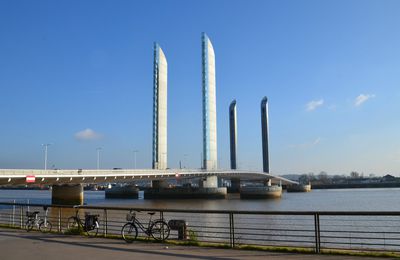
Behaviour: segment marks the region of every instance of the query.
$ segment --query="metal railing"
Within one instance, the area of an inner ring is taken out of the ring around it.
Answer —
[[[265,248],[270,247],[282,247],[306,249],[319,253],[324,250],[344,250],[367,251],[400,252],[400,212],[370,212],[298,211],[241,211],[219,210],[187,210],[119,207],[81,206],[75,208],[71,206],[61,206],[37,204],[13,203],[0,203],[0,226],[7,227],[24,228],[26,221],[26,210],[32,211],[36,210],[41,212],[40,216],[44,215],[43,206],[49,206],[48,218],[53,225],[53,231],[64,233],[67,229],[67,219],[75,214],[75,210],[79,210],[79,215],[88,212],[100,215],[99,219],[100,225],[99,234],[105,237],[121,237],[121,227],[126,223],[126,214],[131,210],[138,211],[136,216],[143,223],[147,223],[149,216],[146,212],[158,212],[153,218],[163,218],[167,221],[174,219],[185,220],[187,224],[186,240],[192,242],[203,242],[220,244],[234,248],[244,246],[249,246]],[[178,238],[178,231],[173,230],[168,240],[174,240]],[[139,237],[146,237],[145,233],[139,233]]]

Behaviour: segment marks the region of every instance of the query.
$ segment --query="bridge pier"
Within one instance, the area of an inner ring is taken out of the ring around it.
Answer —
[[[84,196],[83,193],[83,188],[82,184],[75,184],[73,185],[52,185],[52,204],[59,205],[82,205]]]
[[[105,197],[106,199],[110,198],[114,198],[133,199],[137,199],[139,190],[135,185],[131,184],[123,186],[113,186],[112,188],[108,189],[105,190]]]
[[[152,183],[152,188],[154,189],[158,189],[167,188],[168,186],[168,185],[167,181],[163,180],[153,180]]]
[[[217,188],[218,186],[218,177],[216,176],[210,176],[200,179],[199,187],[202,188]]]
[[[282,187],[277,185],[269,185],[264,186],[250,186],[242,187],[240,191],[240,198],[243,199],[265,199],[276,198],[280,198],[282,194]]]
[[[218,187],[218,176],[209,176],[204,178],[200,179],[199,187],[181,187],[167,188],[167,181],[152,181],[152,188],[144,190],[144,198],[147,199],[211,199],[223,199],[226,197],[227,191],[226,187]]]
[[[228,193],[239,193],[240,191],[240,178],[232,178],[231,181],[231,185],[229,189],[228,188]]]

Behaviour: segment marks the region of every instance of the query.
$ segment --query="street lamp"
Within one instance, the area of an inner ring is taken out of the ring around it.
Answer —
[[[48,144],[42,144],[43,147],[45,147],[44,156],[45,157],[44,162],[44,170],[47,170],[47,160],[48,150],[48,146],[53,145],[50,143],[46,143]]]
[[[134,156],[134,169],[136,169],[136,156],[139,151],[140,150],[133,150]]]
[[[102,150],[101,146],[100,148],[99,146],[97,149],[96,147],[97,155],[97,170],[99,170],[100,158],[100,150]]]
[[[183,164],[183,168],[187,168],[187,158],[188,154],[184,154]]]

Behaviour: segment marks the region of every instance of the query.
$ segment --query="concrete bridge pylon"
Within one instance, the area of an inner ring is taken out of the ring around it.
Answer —
[[[52,185],[52,204],[57,205],[83,205],[84,196],[83,189],[83,185],[81,184],[62,184],[60,185]]]

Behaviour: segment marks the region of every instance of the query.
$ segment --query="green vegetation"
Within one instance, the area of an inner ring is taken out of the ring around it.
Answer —
[[[81,228],[79,227],[75,227],[77,228],[71,228],[64,231],[64,234],[67,235],[85,235],[85,234]]]
[[[188,242],[192,244],[190,245],[198,245],[198,236],[196,231],[192,230],[189,229],[188,232],[189,237],[189,241]]]

